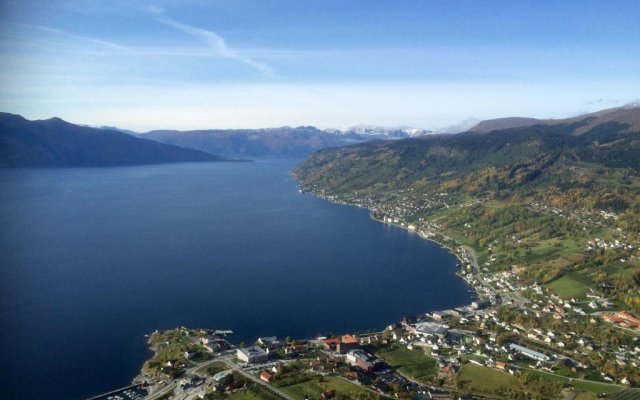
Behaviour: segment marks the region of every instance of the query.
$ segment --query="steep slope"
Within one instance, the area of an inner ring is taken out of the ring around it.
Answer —
[[[176,147],[134,137],[121,132],[78,126],[56,118],[46,120],[30,121],[14,114],[0,113],[0,167],[53,166],[107,166],[149,164],[176,162],[190,162],[221,161],[220,157],[198,151]]]
[[[373,142],[341,148],[322,150],[312,155],[293,171],[302,189],[334,201],[369,208],[374,218],[407,227],[419,234],[458,250],[464,245],[473,250],[484,273],[509,272],[528,284],[542,283],[566,297],[565,284],[573,285],[570,297],[586,297],[587,291],[600,289],[599,295],[613,300],[635,313],[640,313],[640,212],[640,128],[633,124],[638,109],[626,109],[575,118],[567,123],[542,124],[480,134],[473,132],[391,142]]]
[[[606,169],[623,168],[636,175],[640,172],[640,128],[631,128],[629,123],[609,118],[600,123],[594,123],[591,116],[566,124],[536,125],[531,127],[515,128],[480,135],[472,133],[452,135],[439,135],[418,139],[366,143],[342,148],[322,150],[312,155],[294,171],[303,185],[308,188],[320,188],[326,193],[344,193],[356,191],[376,192],[414,188],[418,186],[446,189],[451,192],[479,194],[507,197],[535,192],[542,195],[548,187],[578,188],[583,197],[577,200],[581,203],[595,203],[607,198],[609,206],[628,204],[635,194],[625,189],[592,191],[599,187],[587,179],[583,171],[576,167],[586,164]],[[634,109],[623,112],[626,121],[638,111]],[[581,129],[584,133],[575,135]]]

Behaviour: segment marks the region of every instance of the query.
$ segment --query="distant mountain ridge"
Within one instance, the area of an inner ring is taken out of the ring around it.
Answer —
[[[145,133],[137,133],[123,129],[102,126],[94,127],[75,125],[56,118],[37,121],[29,121],[17,115],[0,113],[0,166],[71,165],[123,165],[191,161],[220,161],[221,157],[242,158],[274,157],[287,158],[305,157],[319,150],[376,141],[395,141],[414,138],[427,139],[431,137],[452,136],[454,132],[474,122],[471,118],[448,130],[438,131],[401,127],[392,128],[364,125],[356,126],[345,130],[331,129],[322,130],[311,126],[287,127],[259,129],[215,129],[186,131],[166,130],[156,130]],[[481,121],[467,132],[474,134],[487,134],[492,132],[531,133],[531,129],[542,132],[560,132],[564,135],[579,136],[598,131],[624,133],[640,131],[640,106],[632,104],[624,107],[615,108],[564,119],[544,119],[513,117]]]
[[[486,120],[480,122],[469,130],[470,132],[481,133],[486,133],[514,128],[530,127],[536,125],[565,125],[577,123],[582,123],[570,134],[577,135],[584,134],[599,125],[613,122],[620,124],[628,124],[628,131],[636,131],[640,130],[640,104],[636,103],[632,103],[622,107],[613,108],[563,119],[542,119],[519,117],[511,117]]]
[[[217,129],[184,131],[170,130],[156,130],[145,133],[139,134],[138,137],[151,139],[163,143],[231,157],[302,157],[324,148],[336,147],[373,140],[384,140],[414,137],[430,134],[432,131],[409,128],[386,128],[370,126],[355,127],[343,131],[335,129],[323,130],[310,126],[256,129]]]
[[[470,128],[469,131],[479,133],[487,133],[500,130],[523,127],[544,123],[544,120],[534,118],[518,117],[507,117],[503,118],[500,118],[480,121],[478,124]]]
[[[0,112],[0,167],[67,166],[107,166],[134,165],[179,162],[199,162],[222,161],[221,157],[193,150],[167,145],[149,140],[137,138],[119,131],[100,129],[81,126],[70,123],[58,118],[30,121],[18,115]]]

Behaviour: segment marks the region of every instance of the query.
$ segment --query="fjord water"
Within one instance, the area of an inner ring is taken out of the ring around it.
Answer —
[[[270,335],[299,337],[331,332],[342,333],[356,330],[379,329],[405,316],[469,303],[468,287],[455,274],[455,258],[446,250],[403,230],[372,221],[364,209],[333,204],[298,192],[289,172],[296,160],[244,163],[199,163],[110,168],[30,169],[0,170],[0,267],[1,271],[0,296],[0,399],[79,399],[130,383],[148,356],[144,335],[155,330],[184,326],[235,330],[234,340],[254,340],[257,336]]]

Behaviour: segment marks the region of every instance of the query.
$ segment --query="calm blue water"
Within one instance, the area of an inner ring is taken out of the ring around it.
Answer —
[[[236,339],[254,339],[261,335],[300,336],[381,328],[407,315],[469,303],[468,287],[455,276],[455,259],[447,251],[408,232],[371,221],[366,210],[332,204],[297,192],[296,185],[288,173],[296,161],[263,161],[252,163],[209,163],[110,168],[0,170],[0,399],[76,399],[128,384],[148,356],[143,335],[154,330],[183,326],[231,329],[237,332]]]

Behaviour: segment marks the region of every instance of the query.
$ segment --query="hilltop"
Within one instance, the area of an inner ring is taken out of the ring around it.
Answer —
[[[571,131],[571,134],[579,135],[590,131],[597,126],[609,123],[625,124],[628,125],[627,131],[632,132],[636,132],[640,131],[640,106],[636,103],[632,103],[622,107],[618,107],[581,115],[574,117],[562,119],[542,119],[522,117],[510,117],[485,120],[470,128],[469,131],[477,133],[486,133],[514,128],[529,127],[536,125],[568,125],[577,124],[575,130]]]

